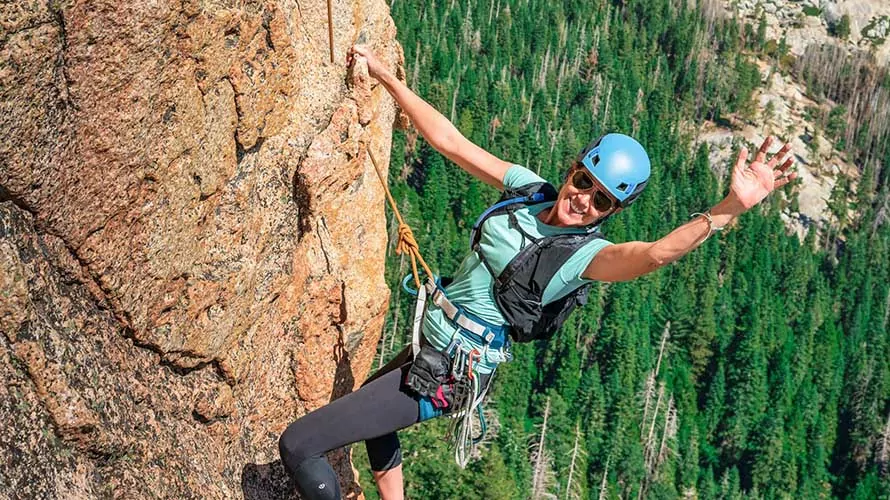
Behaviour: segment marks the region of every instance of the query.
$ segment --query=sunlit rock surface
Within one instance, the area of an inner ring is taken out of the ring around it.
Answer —
[[[388,165],[390,136],[397,111],[383,87],[372,87],[365,67],[346,73],[345,51],[361,34],[401,76],[402,55],[385,1],[361,0],[333,2],[334,62],[330,60],[325,2],[219,2],[139,0],[128,2],[7,2],[0,7],[0,308],[0,419],[1,495],[28,498],[241,498],[261,498],[284,491],[286,480],[277,460],[277,436],[291,420],[355,388],[369,372],[389,295],[383,279],[385,232],[383,193],[368,156],[369,146],[382,166]],[[351,491],[352,469],[343,455],[335,462]]]

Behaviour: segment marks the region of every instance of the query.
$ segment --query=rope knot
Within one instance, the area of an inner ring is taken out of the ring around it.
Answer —
[[[407,224],[400,223],[398,229],[399,239],[396,251],[400,254],[407,252],[412,254],[419,249],[419,245],[418,245],[411,229]]]
[[[399,240],[396,249],[397,253],[401,255],[407,252],[410,258],[412,267],[412,272],[416,286],[420,289],[421,283],[417,268],[417,262],[419,261],[425,273],[432,279],[434,275],[420,254],[419,247],[413,234],[409,226],[405,223],[391,194],[388,188],[387,182],[379,166],[370,146],[367,150],[375,170],[380,181],[387,199],[399,224],[398,230],[399,234]]]

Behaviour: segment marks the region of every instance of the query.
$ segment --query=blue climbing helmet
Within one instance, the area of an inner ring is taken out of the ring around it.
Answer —
[[[651,168],[649,157],[641,144],[631,137],[623,134],[611,133],[603,136],[586,146],[579,154],[577,158],[578,163],[587,168],[591,173],[618,201],[620,206],[625,207],[633,203],[642,192],[648,182]]]

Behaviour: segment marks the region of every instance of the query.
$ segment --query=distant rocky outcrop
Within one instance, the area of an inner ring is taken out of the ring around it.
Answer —
[[[759,60],[758,65],[765,81],[754,97],[757,101],[757,114],[750,123],[738,119],[733,130],[710,122],[705,123],[698,129],[697,140],[709,145],[711,162],[718,170],[718,177],[728,178],[729,168],[734,162],[734,147],[739,143],[747,145],[752,152],[760,145],[767,135],[774,135],[791,144],[796,163],[794,167],[800,179],[799,185],[795,188],[796,206],[787,208],[782,214],[786,224],[802,240],[811,226],[818,230],[834,223],[829,206],[829,200],[840,175],[847,176],[854,188],[859,175],[858,167],[847,160],[843,153],[836,150],[828,140],[816,138],[814,125],[807,114],[808,108],[817,108],[821,105],[807,95],[803,86],[790,75],[783,75],[767,63]],[[781,147],[776,143],[774,150]]]
[[[756,148],[768,133],[792,143],[800,183],[795,189],[796,204],[787,206],[782,214],[787,226],[801,237],[813,226],[818,230],[844,222],[835,220],[828,204],[840,178],[844,176],[851,196],[857,185],[863,166],[851,163],[850,154],[837,148],[814,120],[813,111],[827,115],[841,103],[832,101],[833,95],[825,96],[806,87],[800,75],[805,62],[817,54],[829,51],[833,58],[829,66],[835,73],[845,65],[855,68],[869,67],[869,71],[851,70],[850,82],[844,82],[851,92],[859,92],[869,97],[862,102],[883,103],[887,97],[864,91],[874,87],[872,75],[881,74],[875,67],[890,61],[890,43],[884,43],[883,38],[890,15],[890,3],[878,0],[837,1],[816,0],[723,0],[719,10],[723,16],[735,16],[757,30],[761,19],[765,20],[765,40],[775,42],[784,38],[792,58],[791,62],[772,57],[755,58],[763,79],[762,87],[753,94],[757,103],[755,116],[733,117],[731,128],[710,123],[695,124],[697,140],[708,144],[712,163],[720,176],[726,176],[735,146],[741,143]],[[843,117],[849,135],[861,124],[881,123],[870,128],[877,137],[885,129],[884,110],[861,110],[864,105],[850,106]],[[850,34],[845,40],[831,33],[829,29],[845,15],[850,19]],[[816,65],[812,71],[830,74]]]
[[[890,3],[885,0],[724,0],[726,9],[730,12],[734,12],[757,27],[761,15],[765,17],[767,26],[767,38],[778,41],[784,37],[792,54],[802,55],[808,45],[824,43],[828,41],[849,47],[871,52],[879,63],[885,65],[890,63],[890,43],[886,43],[890,28]],[[849,35],[844,40],[832,35],[832,30],[845,16],[849,21]]]
[[[382,87],[372,88],[365,67],[346,73],[345,50],[362,34],[401,76],[402,54],[385,1],[333,2],[334,62],[330,62],[326,3],[278,1],[215,2],[144,0],[123,3],[27,0],[0,4],[0,354],[0,463],[0,496],[16,498],[262,498],[283,492],[287,481],[277,461],[277,436],[291,420],[353,389],[369,372],[389,296],[383,277],[386,240],[383,195],[367,154],[370,147],[386,166],[396,107]],[[347,458],[336,461],[345,480],[353,475]]]

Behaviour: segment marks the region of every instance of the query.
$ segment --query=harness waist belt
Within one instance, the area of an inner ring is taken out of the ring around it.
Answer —
[[[432,280],[428,280],[425,284],[428,293],[429,299],[441,309],[445,315],[454,323],[464,329],[478,336],[486,344],[494,340],[497,335],[500,331],[504,330],[504,326],[500,325],[483,324],[469,317],[463,312],[461,308],[449,300],[441,288],[437,286]]]

